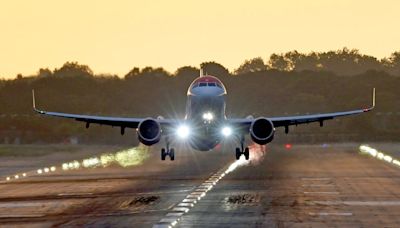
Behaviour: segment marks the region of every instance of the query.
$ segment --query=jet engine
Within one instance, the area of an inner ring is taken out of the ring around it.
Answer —
[[[151,118],[149,118],[140,122],[137,129],[138,138],[140,142],[148,146],[155,144],[159,142],[161,137],[161,126],[159,122]]]
[[[275,129],[273,123],[269,120],[266,118],[261,117],[256,119],[251,123],[250,130],[250,135],[252,140],[256,143],[260,145],[264,145],[272,141],[274,136]]]

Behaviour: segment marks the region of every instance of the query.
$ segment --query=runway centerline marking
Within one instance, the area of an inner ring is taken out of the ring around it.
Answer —
[[[225,167],[219,170],[218,172],[214,173],[206,180],[200,185],[198,186],[190,193],[179,203],[175,204],[177,205],[171,209],[169,213],[166,214],[164,218],[157,223],[153,225],[153,228],[164,227],[172,227],[176,225],[184,214],[189,212],[190,209],[194,207],[196,203],[206,196],[207,192],[212,190],[213,187],[224,177],[231,172],[232,172],[237,168],[243,165],[249,164],[249,161],[242,159],[237,160],[229,165],[227,168]],[[177,213],[181,213],[181,216],[173,216]],[[184,207],[179,205],[189,205]]]

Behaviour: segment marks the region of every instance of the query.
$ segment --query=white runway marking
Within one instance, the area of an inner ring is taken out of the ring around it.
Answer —
[[[332,179],[330,178],[325,177],[317,178],[313,178],[309,177],[311,178],[300,178],[304,181],[327,181]]]
[[[153,228],[171,228],[171,224],[170,226],[171,223],[163,223],[159,222],[158,224],[153,225]]]
[[[400,206],[400,201],[313,201],[313,203],[321,205],[338,205],[357,206]]]
[[[83,188],[91,188],[95,187],[100,188],[111,188],[115,186],[107,185],[100,185],[94,184],[92,185],[76,185],[76,187]]]
[[[302,187],[336,187],[332,184],[309,184],[307,185],[302,185]]]
[[[160,220],[161,225],[163,223],[170,224],[172,226],[175,226],[179,220],[179,218],[170,218],[166,217],[168,218],[164,218]],[[166,227],[170,227],[171,226],[166,226]],[[157,227],[159,227],[158,225]]]
[[[337,195],[341,193],[337,192],[304,192],[304,194],[332,194]]]
[[[44,214],[21,214],[15,215],[15,214],[13,215],[0,215],[0,218],[32,218],[43,217],[46,215]]]
[[[87,195],[92,195],[93,193],[88,192],[84,192],[82,193],[60,193],[56,195],[61,196],[72,196]]]
[[[44,202],[14,202],[10,203],[0,203],[0,208],[12,208],[29,207],[39,207],[45,205],[43,204],[47,204]]]
[[[165,216],[172,216],[179,217],[183,215],[185,213],[177,212],[171,212],[173,213],[169,213]]]
[[[172,210],[172,211],[177,212],[187,213],[190,209],[187,207],[174,207]]]
[[[180,203],[176,206],[181,207],[192,207],[195,205],[192,203]]]
[[[185,198],[188,199],[196,200],[197,201],[201,199],[202,198],[197,195],[189,195]]]
[[[309,212],[309,215],[314,216],[352,216],[353,214],[354,213],[348,212],[321,212],[317,213]]]
[[[187,198],[182,201],[183,202],[186,203],[184,202],[195,203],[193,204],[197,203],[197,200],[195,199],[189,199]]]

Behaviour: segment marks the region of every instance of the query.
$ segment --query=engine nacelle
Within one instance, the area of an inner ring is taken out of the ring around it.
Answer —
[[[149,146],[155,144],[159,142],[161,137],[161,126],[159,122],[158,121],[151,118],[148,118],[139,123],[137,130],[138,137],[139,141],[145,145]]]
[[[260,145],[264,145],[272,141],[274,136],[275,129],[273,123],[269,120],[266,118],[261,117],[256,119],[252,122],[252,123],[250,127],[250,135],[252,140],[256,143]]]

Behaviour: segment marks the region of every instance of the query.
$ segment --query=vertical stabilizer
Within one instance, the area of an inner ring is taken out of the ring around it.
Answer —
[[[200,75],[198,76],[203,77],[204,75],[203,68],[201,66],[200,69]]]

